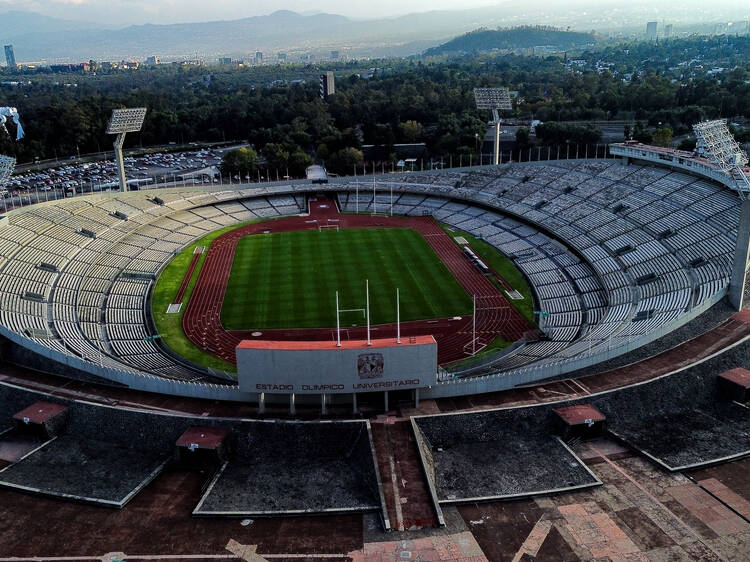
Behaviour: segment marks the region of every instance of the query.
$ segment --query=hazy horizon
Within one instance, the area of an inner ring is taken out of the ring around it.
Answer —
[[[459,4],[452,0],[381,0],[377,3],[340,0],[289,0],[273,5],[257,0],[218,0],[208,3],[201,0],[0,0],[0,11],[14,10],[32,12],[57,18],[90,22],[118,27],[133,24],[155,23],[160,24],[215,21],[266,15],[279,10],[288,10],[304,14],[319,13],[337,14],[356,19],[374,19],[401,16],[406,14],[440,10],[458,10],[506,5],[509,0],[465,0]],[[715,10],[739,19],[750,19],[750,10],[745,2],[738,0],[715,0],[707,10],[706,4],[698,0],[681,1],[678,7],[668,1],[660,5],[652,3],[654,19],[667,18],[674,12],[684,12],[693,5],[698,13]],[[585,10],[587,5],[600,10],[609,5],[623,6],[631,3],[626,0],[606,0],[598,2],[587,0],[536,0],[526,6],[536,9],[574,10],[579,9]],[[514,11],[522,7],[517,4],[512,4]],[[585,19],[585,11],[580,15]]]
[[[267,15],[280,10],[287,10],[303,14],[327,13],[341,15],[357,19],[372,19],[405,15],[411,13],[438,10],[463,9],[499,5],[506,2],[495,0],[465,0],[459,5],[450,0],[381,0],[377,3],[349,2],[342,0],[287,0],[283,3],[271,4],[257,0],[217,0],[209,3],[199,0],[0,0],[0,11],[16,10],[33,12],[52,17],[118,25],[153,23],[161,24],[225,20]]]

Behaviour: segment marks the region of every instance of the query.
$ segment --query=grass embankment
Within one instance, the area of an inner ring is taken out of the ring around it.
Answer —
[[[496,273],[523,296],[523,300],[514,300],[506,296],[510,302],[530,323],[533,327],[537,326],[533,312],[534,304],[531,290],[524,276],[515,266],[512,261],[505,256],[492,245],[467,232],[456,229],[448,225],[441,223],[440,225],[447,234],[453,238],[460,236],[464,237],[473,251]],[[466,366],[510,346],[513,342],[509,342],[499,336],[474,356],[450,365],[451,368]],[[491,280],[500,291],[505,291],[503,285],[492,277]]]
[[[512,305],[536,328],[537,324],[534,314],[534,304],[532,292],[524,276],[516,267],[511,260],[502,254],[497,248],[467,232],[456,229],[442,223],[441,228],[453,238],[460,236],[465,238],[474,252],[481,257],[490,268],[507,282],[511,287],[519,292],[524,298],[520,300],[513,300],[508,297]],[[504,292],[503,285],[493,278],[492,280],[499,289]]]
[[[152,302],[152,314],[158,331],[162,338],[162,342],[177,354],[200,365],[211,368],[231,372],[236,372],[236,367],[202,350],[193,344],[185,335],[182,328],[182,319],[191,296],[211,242],[221,235],[233,229],[255,221],[240,224],[226,227],[210,233],[189,245],[173,258],[160,275],[154,288]],[[194,249],[198,246],[205,246],[206,250],[202,254],[194,270],[189,284],[183,298],[183,304],[178,314],[166,314],[167,308],[173,301],[185,276],[193,257]]]

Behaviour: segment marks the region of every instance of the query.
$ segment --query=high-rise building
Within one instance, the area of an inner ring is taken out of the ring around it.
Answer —
[[[153,55],[146,58],[145,64],[148,65],[154,66],[160,64],[160,60],[158,56],[154,55]]]
[[[8,68],[13,68],[17,67],[15,58],[13,45],[5,45],[4,47],[6,60]]]
[[[339,51],[337,50],[332,50],[330,53],[330,57],[332,60],[336,60],[339,59]]]
[[[219,64],[224,65],[231,65],[233,61],[232,61],[231,57],[220,57],[219,60]]]
[[[319,90],[321,99],[325,100],[331,95],[335,94],[335,79],[333,71],[328,71],[320,75],[320,88]]]
[[[658,22],[648,22],[646,28],[646,38],[649,40],[655,40],[657,37],[657,28]]]
[[[665,25],[663,34],[664,38],[668,38],[671,37],[672,33],[673,26],[672,24],[668,24],[666,25]]]
[[[286,61],[287,59],[287,54],[284,52],[279,52],[277,55],[277,59],[280,61]]]
[[[259,51],[258,50],[255,54],[255,64],[257,65],[261,65],[263,62],[263,53]]]

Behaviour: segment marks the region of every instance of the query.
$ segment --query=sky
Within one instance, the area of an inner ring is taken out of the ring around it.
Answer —
[[[171,23],[193,21],[208,21],[222,19],[232,19],[267,14],[280,9],[290,10],[301,13],[328,12],[356,18],[373,18],[434,10],[468,8],[500,4],[500,0],[401,0],[379,0],[375,1],[353,0],[268,0],[54,0],[0,0],[0,11],[13,10],[31,11],[58,18],[111,23],[116,26],[132,23]]]

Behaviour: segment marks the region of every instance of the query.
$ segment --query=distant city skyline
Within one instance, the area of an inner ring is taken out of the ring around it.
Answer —
[[[466,5],[440,10],[447,0],[438,0],[425,12],[417,12],[426,0],[409,0],[395,9],[390,0],[373,7],[386,15],[365,17],[365,8],[353,4],[347,9],[339,10],[341,0],[321,0],[319,17],[304,9],[312,0],[288,0],[292,5],[261,6],[254,0],[235,15],[238,0],[218,0],[214,4],[195,0],[157,0],[145,7],[142,0],[63,0],[0,0],[0,13],[7,7],[0,34],[3,44],[14,44],[17,63],[78,63],[92,59],[101,61],[144,60],[154,54],[164,60],[252,59],[256,51],[264,52],[263,61],[275,61],[275,52],[291,53],[291,60],[336,59],[340,58],[409,56],[481,27],[491,29],[535,25],[553,26],[563,30],[598,33],[603,37],[645,38],[645,22],[657,22],[660,31],[671,25],[670,36],[679,37],[696,33],[747,33],[750,9],[728,0],[717,0],[709,6],[694,0],[685,0],[678,5],[657,6],[650,0],[603,0],[595,4],[588,0],[531,0],[524,4],[509,1],[471,8]],[[23,7],[43,9],[48,13],[24,11]],[[483,3],[488,0],[469,0],[469,6]]]

